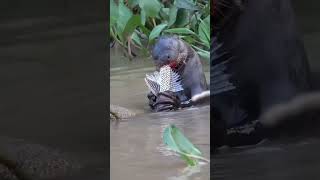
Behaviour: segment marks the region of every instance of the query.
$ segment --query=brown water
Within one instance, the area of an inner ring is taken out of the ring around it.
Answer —
[[[269,180],[273,179],[286,180],[315,179],[320,179],[320,174],[319,170],[320,164],[320,156],[318,155],[320,148],[320,141],[319,137],[309,138],[304,138],[302,137],[298,139],[285,139],[287,138],[272,142],[266,142],[262,145],[242,148],[227,149],[222,153],[214,156],[213,167],[213,180],[248,180],[252,179],[259,180]],[[319,11],[320,5],[319,1],[312,0],[307,2],[303,1],[295,1],[295,6],[297,14],[297,18],[300,29],[303,33],[303,37],[311,66],[312,71],[320,71],[320,53],[319,49],[320,45],[320,26],[318,22],[320,15]]]
[[[89,179],[99,178],[105,180],[107,171],[105,138],[106,140],[106,123],[104,119],[104,99],[105,89],[103,75],[103,67],[106,57],[104,24],[86,25],[69,28],[60,28],[40,34],[27,32],[25,36],[7,35],[7,39],[11,38],[10,45],[0,46],[0,80],[1,84],[0,107],[1,122],[0,131],[0,136],[7,136],[13,138],[23,139],[27,142],[39,144],[69,153],[86,166],[92,168],[85,168],[87,174],[91,174]],[[72,31],[74,35],[64,35]],[[22,37],[30,36],[29,40]]]
[[[210,159],[210,123],[209,106],[195,107],[175,112],[161,113],[151,113],[148,108],[146,95],[148,91],[143,79],[146,73],[154,71],[152,64],[150,59],[135,60],[130,62],[117,53],[111,54],[110,99],[110,103],[125,107],[139,113],[136,117],[115,124],[111,123],[110,132],[110,148],[111,180],[133,179],[134,180],[198,180],[209,179],[210,163],[202,163],[196,168],[186,168],[186,164],[177,156],[165,147],[162,141],[162,133],[165,127],[172,123],[182,130],[183,132],[202,152],[205,158]],[[207,78],[209,74],[207,68]]]

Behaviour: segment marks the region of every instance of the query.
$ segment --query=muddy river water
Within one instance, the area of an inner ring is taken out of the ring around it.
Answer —
[[[202,152],[204,157],[210,159],[210,124],[209,105],[181,110],[176,112],[158,113],[151,113],[148,108],[146,95],[148,91],[144,81],[145,73],[155,71],[150,59],[141,59],[130,62],[117,53],[111,54],[110,88],[110,103],[127,108],[137,113],[137,116],[127,120],[121,121],[118,123],[111,123],[110,130],[110,156],[111,174],[110,179],[114,180],[127,179],[139,180],[143,179],[162,180],[191,180],[209,179],[210,163],[201,163],[197,168],[191,169],[186,169],[186,165],[179,157],[175,155],[165,147],[162,141],[162,132],[170,123],[174,124],[183,131],[183,132]],[[206,68],[207,79],[209,74]]]

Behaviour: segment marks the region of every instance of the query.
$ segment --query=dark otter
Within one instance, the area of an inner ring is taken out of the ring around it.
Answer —
[[[224,56],[220,56],[213,61],[212,55],[211,75],[215,73],[220,69],[216,67],[232,57],[229,63],[224,66],[223,73],[231,75],[225,80],[232,83],[236,88],[212,95],[211,107],[212,107],[211,115],[214,119],[212,144],[216,147],[223,145],[229,145],[233,146],[249,144],[254,144],[276,132],[286,131],[286,129],[281,129],[277,131],[275,127],[285,127],[288,129],[298,129],[304,125],[298,117],[314,114],[319,110],[320,94],[308,94],[311,90],[310,73],[309,66],[302,41],[296,27],[294,14],[290,0],[262,0],[258,1],[250,0],[243,1],[235,0],[229,1],[218,0],[221,6],[228,1],[229,5],[218,11],[229,15],[225,16],[214,16],[213,19],[218,18],[216,27],[211,35],[218,37],[218,42],[222,44],[221,50],[216,50],[216,53],[220,54],[224,53]],[[255,124],[253,133],[237,135],[233,133],[228,133],[227,129],[237,127],[254,121],[259,120]],[[214,42],[212,46],[218,46],[218,43]],[[210,85],[214,85],[212,77]]]
[[[191,100],[192,103],[196,103],[205,97],[209,97],[209,92],[207,82],[205,77],[200,59],[197,53],[193,49],[177,36],[163,36],[158,39],[153,48],[152,55],[157,71],[161,66],[172,63],[175,64],[177,71],[181,74],[182,80],[182,85],[184,89],[184,95],[179,95],[178,94],[176,98],[171,92],[160,93],[157,95],[150,93],[148,94],[149,104],[151,108],[157,111],[169,110],[177,108],[177,106],[183,106],[183,103]],[[154,107],[160,105],[158,109]],[[179,58],[179,62],[175,61]]]

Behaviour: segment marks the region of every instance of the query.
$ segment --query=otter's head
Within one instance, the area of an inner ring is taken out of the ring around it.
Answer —
[[[163,36],[159,38],[155,44],[152,51],[152,56],[155,64],[158,69],[164,65],[167,65],[173,63],[174,63],[178,60],[179,56],[180,48],[179,38],[176,36]]]

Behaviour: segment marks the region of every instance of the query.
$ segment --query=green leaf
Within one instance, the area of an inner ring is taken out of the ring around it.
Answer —
[[[180,38],[181,38],[187,42],[187,43],[192,44],[197,41],[191,36],[180,36]]]
[[[149,37],[149,42],[153,40],[160,35],[162,31],[167,25],[168,24],[162,24],[158,25],[154,28],[153,29],[150,34]]]
[[[157,16],[160,10],[162,4],[157,0],[139,0],[139,4],[140,8],[144,11],[147,17],[152,17],[152,18]]]
[[[168,25],[169,27],[173,25],[176,21],[178,9],[174,6],[173,5],[170,9],[169,14],[169,18]]]
[[[208,15],[203,21],[210,27],[210,15]],[[209,29],[209,31],[210,31],[210,30]]]
[[[147,48],[143,48],[142,50],[142,54],[145,56],[150,56],[150,52]]]
[[[184,9],[178,9],[176,18],[175,25],[177,27],[182,27],[186,26],[189,22],[189,14],[188,10]]]
[[[137,27],[141,25],[141,19],[140,15],[133,15],[128,21],[123,32],[123,36],[125,37],[131,35],[134,31],[136,28]]]
[[[176,4],[175,2],[176,7],[185,9],[193,11],[199,10],[199,9],[196,5],[195,3],[190,0],[176,0]]]
[[[128,6],[131,8],[133,8],[139,4],[139,0],[128,0]]]
[[[165,32],[169,33],[184,34],[195,34],[193,31],[187,28],[171,28],[173,29],[168,29],[163,32]]]
[[[191,24],[190,24],[192,29],[197,29],[198,21],[196,17],[196,14],[193,14],[191,18]]]
[[[146,25],[147,17],[146,16],[146,12],[142,9],[140,13],[141,17],[141,23],[143,26]]]
[[[201,13],[205,16],[210,16],[210,3],[206,4],[205,8],[203,8],[202,12],[204,13]]]
[[[195,49],[196,49],[198,54],[203,58],[207,60],[211,59],[210,58],[210,52],[197,47],[198,46],[192,45],[191,46]]]
[[[115,0],[111,0],[110,3],[110,26],[114,26],[116,23],[119,16],[118,9],[118,7],[114,1]]]
[[[164,20],[162,21],[169,20],[169,18],[170,8],[161,8],[160,12],[161,18]]]
[[[132,36],[131,37],[133,40],[135,44],[139,45],[139,47],[142,47],[142,44],[140,39],[136,32],[133,32]]]
[[[119,34],[122,34],[124,30],[127,23],[132,16],[132,14],[131,10],[122,3],[119,3],[119,16],[117,20],[117,29]]]
[[[200,56],[204,59],[209,60],[210,58],[210,53],[206,51],[197,51],[197,52],[199,55]]]
[[[198,163],[199,162],[195,159],[193,159],[187,156],[188,155],[181,154],[180,156],[182,160],[183,160],[190,166],[196,166]]]
[[[149,36],[151,31],[143,25],[142,24],[139,26],[142,32],[148,37]]]
[[[186,161],[187,165],[193,166],[197,164],[197,161],[192,158],[197,158],[201,159],[201,152],[187,139],[175,125],[169,125],[164,131],[163,136],[163,140],[166,145],[172,150],[180,154],[181,158]]]
[[[210,48],[210,16],[209,16],[203,20],[200,19],[201,23],[200,22],[198,30],[199,34],[200,40],[205,44],[207,48]]]

